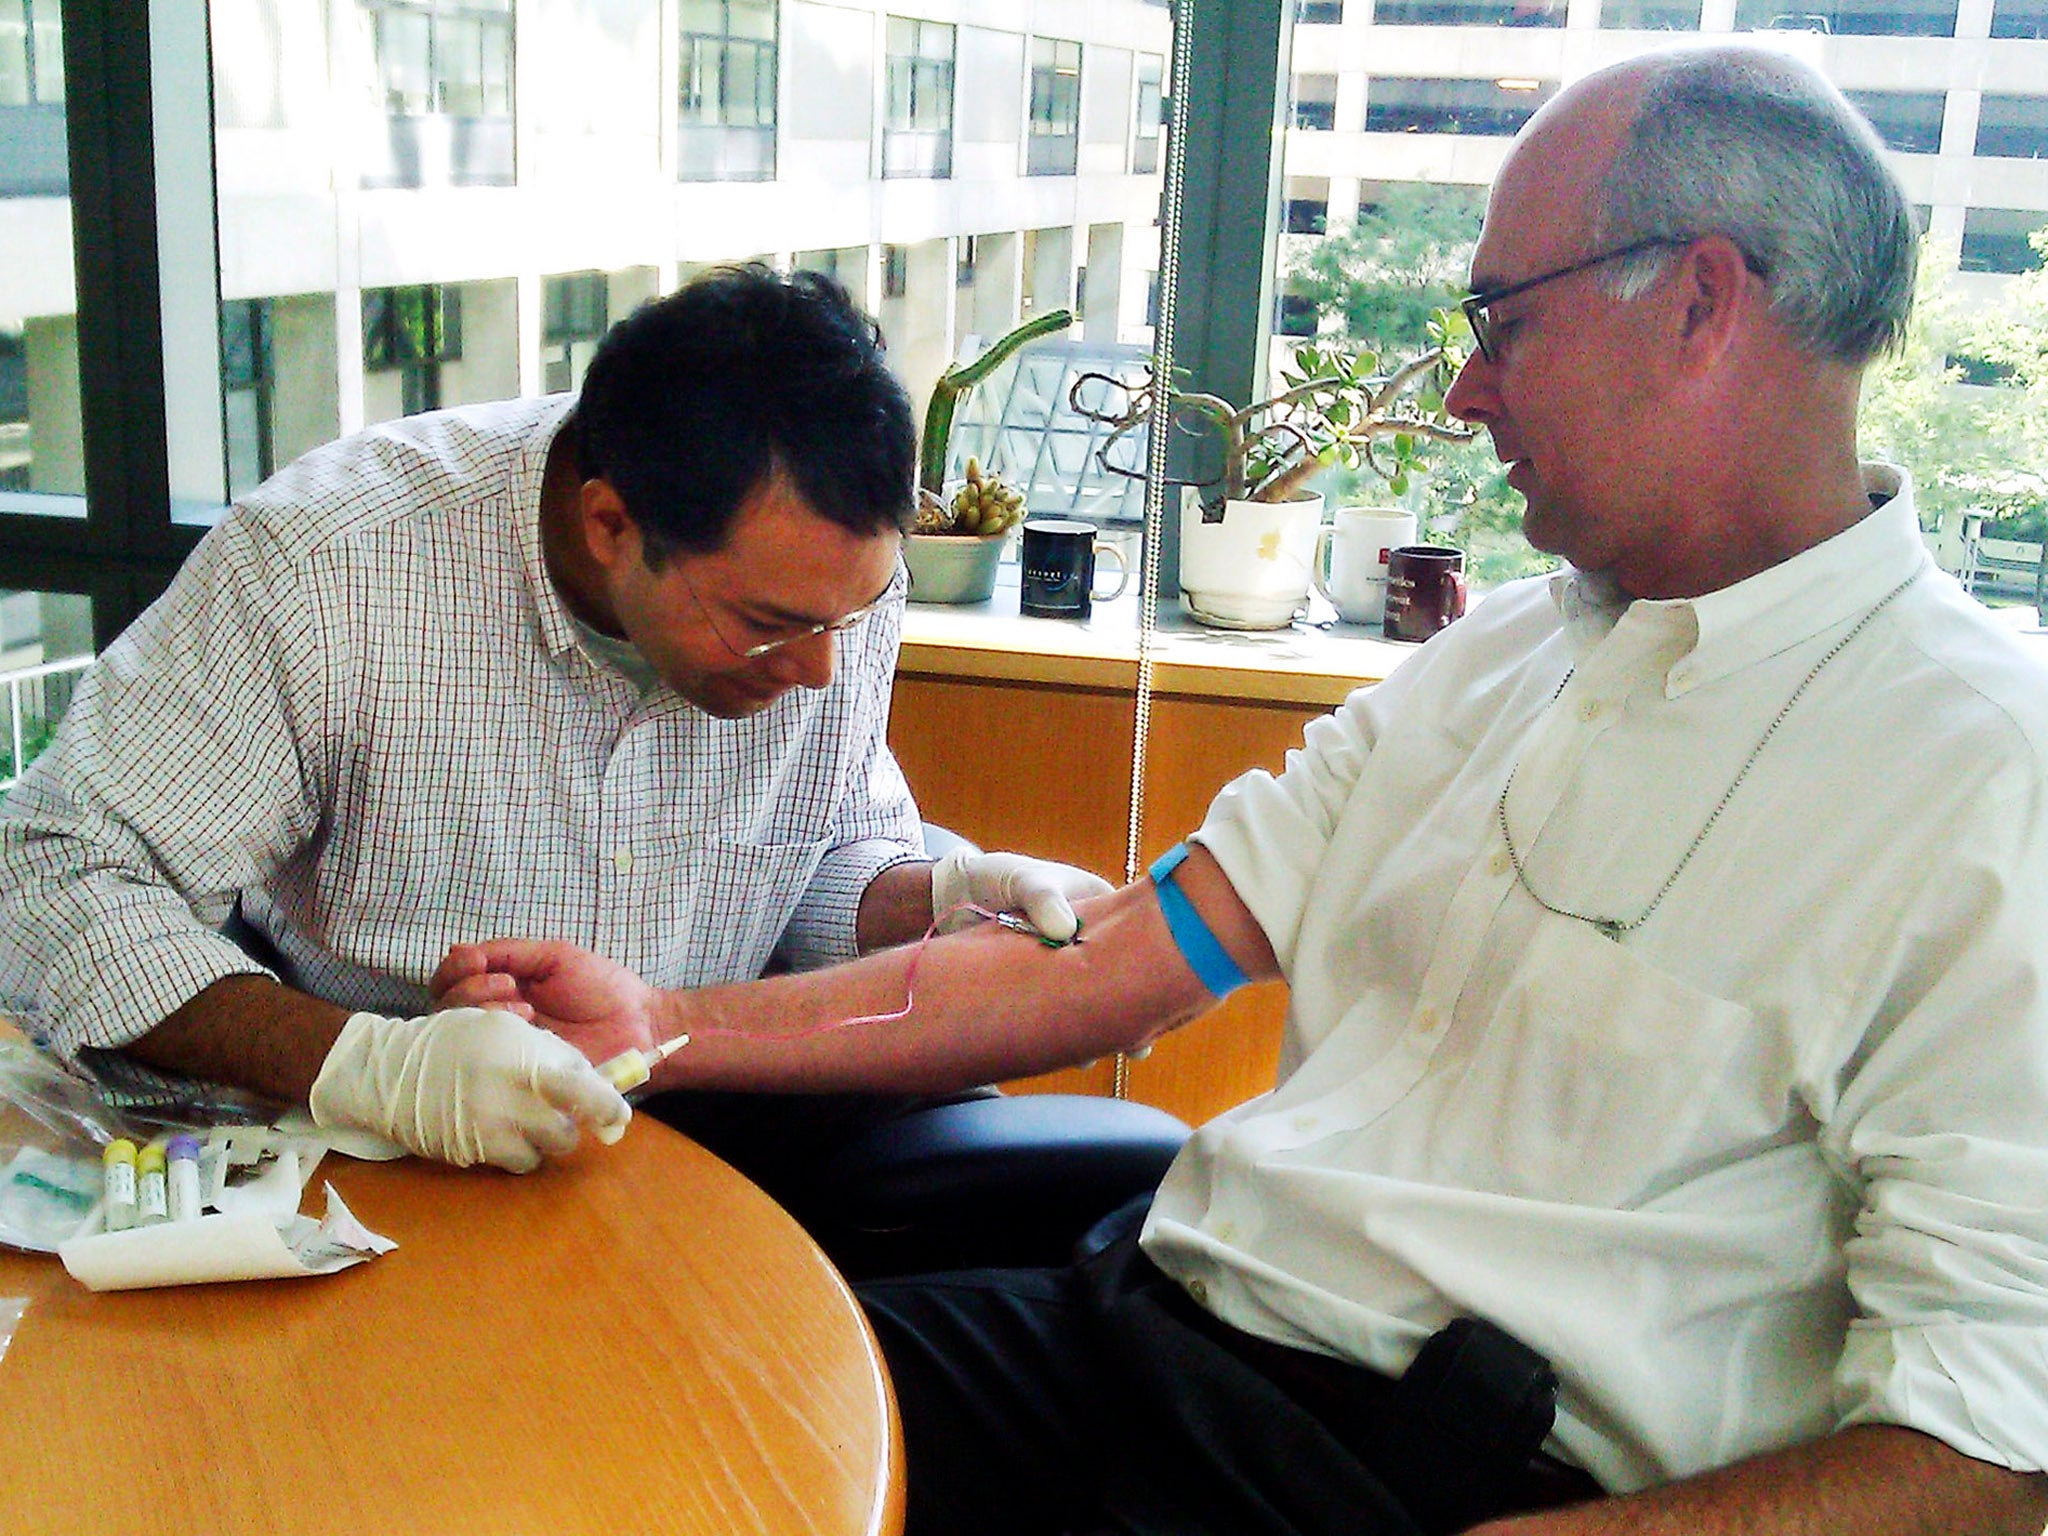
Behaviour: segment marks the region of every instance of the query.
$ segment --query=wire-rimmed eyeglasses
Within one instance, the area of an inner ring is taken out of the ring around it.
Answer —
[[[1673,247],[1691,244],[1689,240],[1667,237],[1652,237],[1594,255],[1557,269],[1507,285],[1475,293],[1461,300],[1460,304],[1480,352],[1489,363],[1497,364],[1501,361],[1498,321],[1491,311],[1493,307],[1508,299],[1569,276],[1659,247]]]
[[[719,641],[735,658],[752,660],[824,634],[837,634],[854,628],[871,615],[879,605],[879,599],[831,621],[797,627],[789,633],[745,647],[735,644],[721,627],[711,606],[703,599],[684,569],[678,566],[678,574]]]

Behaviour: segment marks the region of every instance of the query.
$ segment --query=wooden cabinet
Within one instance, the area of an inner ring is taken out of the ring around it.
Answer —
[[[1081,865],[1121,884],[1130,815],[1135,708],[1133,688],[999,676],[963,676],[944,652],[907,645],[895,692],[890,738],[925,816],[991,849],[1010,849]],[[1323,703],[1250,700],[1161,692],[1152,701],[1141,848],[1146,863],[1199,825],[1216,790],[1253,766],[1277,771]],[[1130,1065],[1129,1095],[1198,1123],[1273,1085],[1286,998],[1284,985],[1270,984],[1247,989],[1157,1044],[1150,1056]],[[1107,1060],[1013,1085],[1018,1090],[1109,1093],[1114,1069]]]

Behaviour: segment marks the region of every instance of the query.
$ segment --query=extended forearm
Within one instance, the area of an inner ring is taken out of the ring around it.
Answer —
[[[204,1080],[234,1084],[289,1102],[303,1103],[350,1010],[314,998],[261,975],[237,975],[214,982],[128,1047],[129,1054],[155,1067]]]
[[[657,1034],[691,1033],[692,1043],[668,1061],[660,1086],[833,1091],[855,1089],[936,1091],[1034,1072],[1136,1046],[1205,1009],[1213,1001],[1176,953],[1147,882],[1084,905],[1083,941],[1060,949],[992,924],[933,941],[922,950],[899,949],[829,970],[753,984],[665,995]],[[841,1026],[847,1019],[896,1013],[914,1000],[906,1017]]]
[[[1970,1458],[1917,1431],[1887,1426],[1859,1426],[1819,1441],[1634,1494],[1549,1514],[1496,1522],[1476,1529],[1470,1536],[1840,1536],[2039,1536],[2048,1520],[2048,1477],[2017,1473]]]

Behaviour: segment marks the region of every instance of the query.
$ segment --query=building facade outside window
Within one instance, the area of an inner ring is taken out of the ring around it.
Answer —
[[[1480,79],[1374,78],[1368,83],[1365,128],[1368,133],[1441,134],[1512,137],[1556,90],[1555,83],[1520,78]]]
[[[1159,170],[1164,112],[1163,82],[1165,61],[1159,55],[1141,54],[1137,62],[1135,102],[1135,124],[1131,170],[1136,174],[1151,174]]]
[[[1809,31],[1841,35],[1952,37],[1956,32],[1957,0],[1831,0],[1737,0],[1736,31]]]
[[[64,122],[65,80],[62,52],[62,21],[57,0],[0,0],[0,197],[64,196],[68,188],[68,158]]]
[[[268,478],[276,468],[272,429],[272,398],[274,375],[271,304],[267,299],[223,301],[220,312],[224,438],[227,495],[236,499]]]
[[[542,285],[542,388],[549,394],[578,390],[597,344],[609,326],[609,280],[604,272],[584,272],[544,278]]]
[[[2048,0],[1996,0],[1991,21],[1990,36],[1995,39],[2033,39],[2048,38]]]
[[[1074,175],[1078,159],[1082,50],[1081,43],[1048,38],[1035,38],[1031,40],[1026,171],[1032,175]]]
[[[436,284],[365,290],[362,302],[364,367],[369,373],[398,373],[402,413],[407,416],[439,409],[443,403],[442,366],[462,358],[460,291]]]
[[[776,172],[778,53],[778,18],[775,0],[681,0],[681,42],[679,60],[678,178],[682,180],[773,180]]]
[[[1982,98],[1974,153],[1978,156],[2037,160],[2048,157],[2048,96],[2030,96],[1987,94]]]
[[[1940,150],[1946,95],[1940,92],[1850,91],[1844,93],[1870,121],[1888,148],[1896,153],[1937,154]]]
[[[886,99],[883,138],[883,177],[945,178],[951,175],[955,60],[955,28],[950,24],[892,16],[887,18]]]
[[[372,23],[377,77],[384,110],[383,136],[365,146],[364,185],[375,187],[510,185],[515,181],[513,122],[514,23],[510,0],[376,0],[366,7]]]

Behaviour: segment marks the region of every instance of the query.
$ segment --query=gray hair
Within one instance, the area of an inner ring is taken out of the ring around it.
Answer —
[[[1714,233],[1728,237],[1770,286],[1772,312],[1813,356],[1860,366],[1900,343],[1913,300],[1918,239],[1911,207],[1867,121],[1822,76],[1782,54],[1728,45],[1649,58],[1638,116],[1606,175],[1593,223],[1597,249],[1656,239],[1684,242]],[[1668,266],[1672,251],[1663,247],[1617,263],[1601,276],[1609,293],[1625,300],[1642,294]]]

